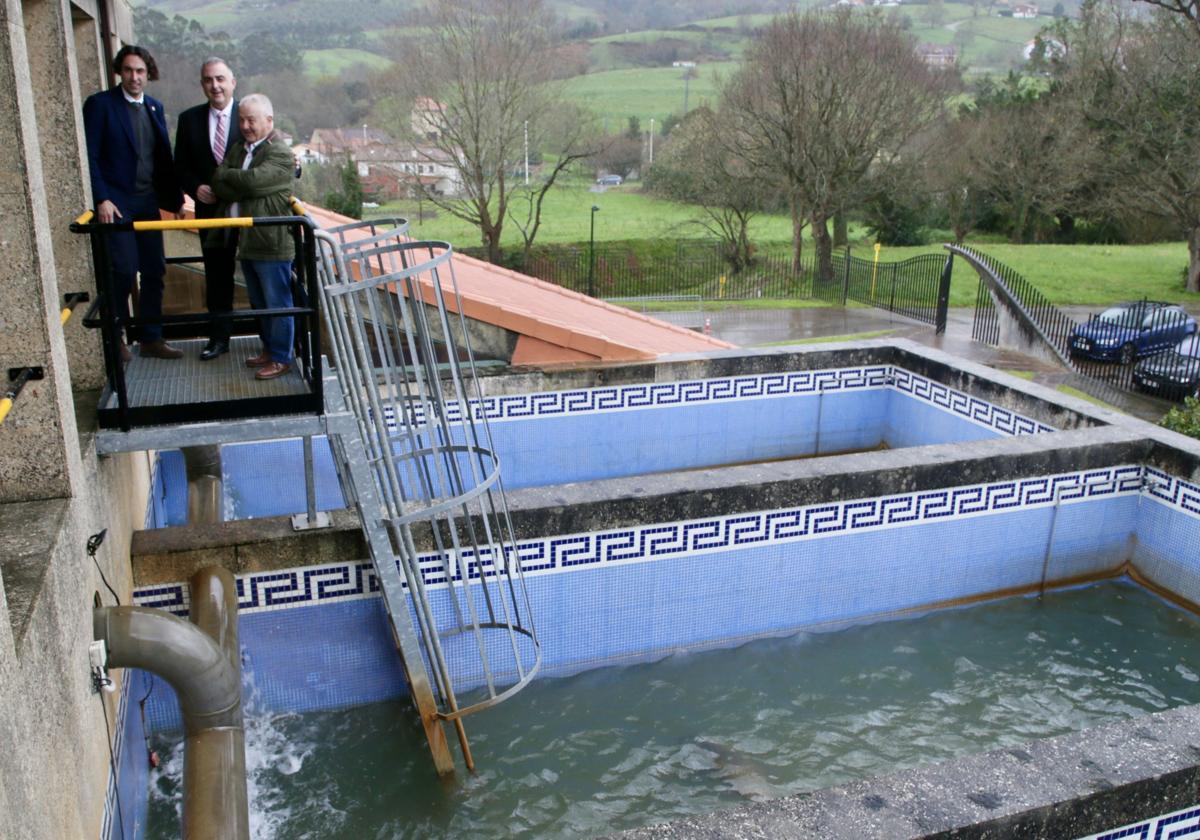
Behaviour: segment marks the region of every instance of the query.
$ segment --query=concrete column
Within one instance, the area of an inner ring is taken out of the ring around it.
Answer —
[[[77,66],[75,23],[67,0],[25,0],[23,9],[31,80],[36,96],[34,102],[39,136],[54,140],[40,146],[44,182],[56,185],[46,195],[53,258],[60,292],[88,291],[95,298],[96,286],[88,237],[70,233],[68,223],[91,205],[84,136],[80,117],[82,105]],[[73,390],[93,389],[103,386],[105,373],[98,331],[85,329],[81,322],[87,305],[83,305],[62,329],[66,342]],[[77,8],[73,14],[84,15]]]
[[[47,182],[57,191],[71,189],[65,178],[45,178],[41,145],[77,142],[77,128],[63,129],[61,136],[39,135],[34,88],[26,40],[24,6],[19,0],[0,0],[0,89],[6,92],[0,99],[0,343],[0,379],[6,382],[8,367],[43,366],[46,380],[28,384],[0,429],[0,503],[72,496],[82,469],[71,391],[67,350],[59,322],[60,294],[55,268],[51,218],[47,198]]]

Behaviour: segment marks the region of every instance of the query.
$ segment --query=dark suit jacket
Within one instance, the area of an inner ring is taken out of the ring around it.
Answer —
[[[183,191],[195,198],[198,187],[205,184],[211,185],[212,175],[218,164],[213,158],[208,129],[209,104],[205,103],[183,111],[178,118],[175,143],[175,164],[178,181]],[[235,99],[231,112],[226,145],[227,152],[238,141],[242,139],[238,123],[238,104]],[[205,204],[197,200],[195,204],[196,218],[211,218],[218,214],[217,204]]]
[[[133,126],[122,90],[118,85],[88,97],[83,106],[84,123],[94,203],[98,205],[105,200],[113,201],[119,208],[125,206],[134,189],[138,156]],[[155,137],[154,162],[154,189],[160,208],[173,212],[178,210],[182,203],[182,197],[176,179],[163,107],[161,102],[145,94],[144,101],[150,115]]]

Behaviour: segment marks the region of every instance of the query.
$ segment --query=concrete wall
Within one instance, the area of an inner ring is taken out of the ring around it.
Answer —
[[[64,327],[58,321],[63,293],[95,290],[88,241],[68,233],[67,224],[91,202],[80,113],[83,98],[111,82],[103,65],[97,0],[3,0],[0,4],[0,267],[0,376],[6,383],[8,367],[43,367],[46,378],[26,386],[0,430],[0,706],[6,710],[0,732],[0,813],[5,814],[5,838],[77,838],[98,836],[104,809],[109,757],[106,724],[115,725],[116,696],[92,692],[87,656],[94,600],[115,602],[97,570],[126,604],[131,588],[129,549],[133,528],[141,525],[149,482],[145,454],[99,459],[90,438],[96,397],[80,393],[98,387],[104,377],[97,336],[81,327],[82,310]],[[129,39],[130,12],[116,0],[114,29]],[[106,528],[108,536],[92,561],[86,550],[88,536]]]

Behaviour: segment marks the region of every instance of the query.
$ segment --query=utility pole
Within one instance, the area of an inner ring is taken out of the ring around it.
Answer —
[[[649,134],[649,162],[652,166],[654,158],[654,118],[651,116],[649,123],[650,127]]]
[[[524,182],[525,186],[529,186],[529,146],[528,123],[528,119],[524,123]]]

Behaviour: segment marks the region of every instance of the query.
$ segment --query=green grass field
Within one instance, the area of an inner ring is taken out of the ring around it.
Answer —
[[[1015,245],[996,241],[993,235],[969,244],[1019,272],[1056,304],[1098,305],[1143,297],[1200,304],[1200,294],[1185,293],[1181,273],[1188,259],[1184,242],[1121,246],[1103,245]],[[554,189],[547,198],[538,244],[587,243],[592,205],[600,208],[595,217],[595,242],[648,242],[706,238],[705,232],[693,223],[698,214],[694,207],[641,194],[636,184],[593,192],[577,179],[570,186]],[[420,219],[414,203],[394,203],[369,212],[375,216],[402,215],[410,219],[413,234],[419,238],[447,240],[459,248],[480,245],[477,231],[441,210],[435,219]],[[760,250],[775,252],[789,248],[791,225],[787,215],[766,215],[756,218],[750,235]],[[880,262],[898,262],[919,254],[946,254],[940,243],[917,247],[883,247]],[[874,249],[861,225],[851,223],[852,254],[869,260]],[[952,284],[952,306],[974,305],[975,284],[961,281]],[[503,241],[506,248],[520,247],[520,234],[511,221],[505,227]],[[970,269],[961,261],[956,261],[955,278],[974,277]],[[427,213],[434,209],[426,202],[422,209]],[[812,249],[811,240],[806,239],[805,248]]]
[[[372,70],[380,70],[391,66],[391,61],[374,53],[363,50],[344,48],[307,50],[303,54],[305,76],[313,79],[328,76],[337,76],[354,65],[364,65]]]
[[[682,114],[685,88],[681,70],[676,68],[637,68],[591,73],[564,81],[565,97],[597,114],[607,131],[614,132],[623,128],[630,116],[637,116],[643,126],[648,128],[650,117],[660,123],[668,114]],[[737,66],[733,61],[698,65],[696,69],[697,76],[688,83],[688,110],[703,104],[715,105],[717,93],[717,79],[722,78]]]
[[[570,186],[557,187],[548,194],[543,211],[543,220],[536,242],[543,244],[586,242],[588,238],[592,205],[599,207],[595,220],[596,242],[609,241],[706,238],[707,234],[694,221],[700,216],[696,207],[643,194],[636,183],[608,188],[603,192],[594,192],[577,177]],[[394,202],[370,211],[372,216],[405,215],[410,219],[414,233],[424,238],[443,239],[458,245],[474,247],[480,243],[478,233],[466,223],[443,211],[437,211],[437,218],[420,220],[415,202]],[[765,215],[755,218],[750,233],[755,242],[787,243],[791,234],[791,221],[786,215]],[[502,243],[508,247],[518,247],[522,241],[517,227],[509,222],[504,229]],[[860,226],[851,226],[851,237],[860,237],[865,234]],[[434,208],[426,201],[422,211],[429,212]]]

